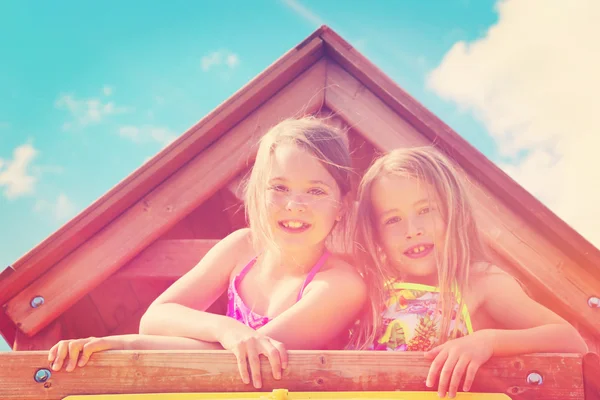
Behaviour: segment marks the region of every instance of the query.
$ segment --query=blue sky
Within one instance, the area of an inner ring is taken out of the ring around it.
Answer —
[[[469,43],[485,38],[489,29],[500,20],[493,0],[400,1],[318,1],[314,0],[206,1],[201,2],[176,0],[161,2],[107,0],[96,3],[66,0],[51,2],[22,1],[0,2],[0,187],[0,269],[13,262],[133,171],[175,137],[182,133],[323,23],[333,28],[406,90],[494,161],[501,163],[519,158],[499,151],[498,137],[488,133],[490,125],[481,109],[460,97],[460,90],[438,82],[436,91],[428,85],[428,75],[442,63],[444,58],[457,42]]]

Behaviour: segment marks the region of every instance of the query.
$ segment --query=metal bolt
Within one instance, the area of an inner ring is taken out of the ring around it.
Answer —
[[[535,372],[532,372],[528,374],[527,379],[527,383],[531,385],[542,385],[543,381],[543,377],[539,373]]]
[[[600,308],[600,298],[596,297],[597,296],[593,296],[588,299],[588,303],[589,307],[594,308]]]
[[[38,383],[43,383],[47,381],[51,376],[51,372],[47,369],[41,369],[37,370],[34,376],[34,380]]]
[[[30,304],[32,308],[37,308],[44,304],[45,300],[44,297],[40,296],[36,296],[31,300]]]

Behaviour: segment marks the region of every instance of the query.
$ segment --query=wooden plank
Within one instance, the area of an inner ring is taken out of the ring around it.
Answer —
[[[109,332],[96,306],[89,295],[86,295],[63,313],[60,318],[63,322],[65,333],[65,338],[69,339],[95,336],[96,337],[107,336]]]
[[[160,240],[172,240],[191,239],[195,239],[195,234],[190,222],[188,218],[184,218],[184,219],[180,221],[171,229],[161,236]]]
[[[576,316],[578,320],[597,334],[600,333],[600,320],[597,309],[593,309],[587,306],[588,297],[596,293],[600,293],[600,279],[557,250],[552,243],[539,234],[539,226],[534,230],[518,215],[504,205],[502,201],[477,182],[470,180],[478,221],[489,246],[512,264],[531,282],[544,290],[554,301],[553,309],[560,307],[561,311]],[[331,63],[328,68],[326,105],[369,141],[377,148],[384,151],[400,147],[431,145],[430,141],[409,124],[356,79],[336,64]]]
[[[317,111],[323,104],[326,64],[320,61],[284,88],[257,110],[197,156],[95,235],[9,301],[6,313],[26,335],[33,335],[66,309],[138,254],[217,191],[252,161],[256,147],[247,143],[257,143],[259,137],[282,119]],[[42,295],[46,300],[43,306],[33,309],[29,306],[30,298]]]
[[[19,330],[17,329],[13,350],[18,351],[48,350],[56,343],[65,338],[65,331],[61,320],[57,319],[33,336],[29,337]]]
[[[130,318],[137,312],[140,307],[137,296],[135,294],[132,287],[128,281],[111,277],[101,283],[89,293],[89,295],[96,307],[106,327],[109,331],[113,331],[121,324]]]
[[[249,115],[291,81],[301,74],[322,57],[323,53],[322,39],[315,33],[310,38],[288,52],[187,131],[183,135],[46,239],[23,256],[12,265],[16,272],[0,280],[0,305],[15,295],[44,272],[91,237],[135,203],[160,183],[216,140],[222,133],[227,131]],[[312,104],[318,101],[320,95],[316,94]],[[306,104],[312,103],[303,99]]]
[[[583,372],[584,388],[585,400],[600,400],[600,355],[593,353],[588,353],[583,358]]]
[[[6,366],[0,370],[0,394],[4,400],[61,399],[68,395],[122,393],[227,392],[242,392],[255,391],[252,386],[241,383],[234,355],[225,351],[148,351],[142,352],[116,351],[94,354],[87,366],[68,373],[63,371],[55,372],[44,384],[34,382],[33,377],[38,369],[47,367],[47,352],[0,354],[0,364]],[[283,388],[293,391],[426,391],[425,381],[430,363],[418,352],[302,351],[290,351],[288,367],[279,381],[273,380],[267,360],[262,360],[263,391]],[[582,357],[573,355],[533,355],[520,357],[492,359],[478,371],[472,392],[504,393],[515,399],[583,399]],[[542,385],[527,384],[527,376],[533,372],[539,373],[543,379]]]
[[[4,307],[0,308],[0,333],[8,345],[12,348],[15,340],[16,330],[16,326],[10,318],[5,314]]]
[[[149,246],[124,267],[115,273],[115,278],[122,279],[142,279],[165,280],[175,281],[185,274],[199,262],[204,256],[218,241],[213,239],[193,239],[191,240],[158,240]]]
[[[511,178],[476,149],[401,88],[378,68],[332,30],[325,28],[320,36],[325,42],[326,54],[346,69],[368,89],[374,93],[387,105],[427,137],[430,141],[434,141],[451,153],[470,174],[484,184],[497,196],[529,222],[540,229],[551,241],[578,264],[591,271],[600,272],[600,251]]]
[[[225,237],[233,231],[225,210],[226,207],[221,198],[220,190],[186,217],[190,224],[194,233],[194,239],[221,239]]]

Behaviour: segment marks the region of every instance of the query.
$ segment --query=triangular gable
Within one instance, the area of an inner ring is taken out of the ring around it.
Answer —
[[[63,227],[20,259],[0,277],[0,304],[6,303],[5,312],[27,335],[34,335],[80,298],[128,262],[251,163],[255,148],[251,146],[266,129],[285,117],[314,112],[324,108],[332,111],[375,147],[384,151],[397,147],[435,143],[453,157],[475,180],[476,199],[488,241],[500,259],[511,264],[516,274],[535,287],[545,298],[596,334],[600,333],[600,320],[595,309],[588,306],[587,298],[600,293],[600,281],[597,271],[600,267],[600,252],[392,81],[328,27],[322,27],[276,62],[169,146]],[[36,296],[44,296],[44,305],[33,309],[29,302]]]

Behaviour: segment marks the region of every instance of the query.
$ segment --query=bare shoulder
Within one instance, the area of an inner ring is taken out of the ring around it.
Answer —
[[[516,278],[500,267],[494,264],[486,262],[476,262],[471,267],[470,282],[469,286],[472,292],[476,294],[488,294],[510,289],[512,293],[516,289],[522,289],[521,285]]]
[[[318,275],[320,279],[333,283],[339,286],[349,286],[353,289],[358,290],[366,290],[366,284],[355,267],[338,255],[332,254],[328,259],[324,267]]]
[[[253,253],[252,248],[252,235],[250,229],[246,228],[234,231],[218,242],[211,251],[215,251],[215,256],[219,262],[226,263],[234,268],[241,260],[246,258]]]

